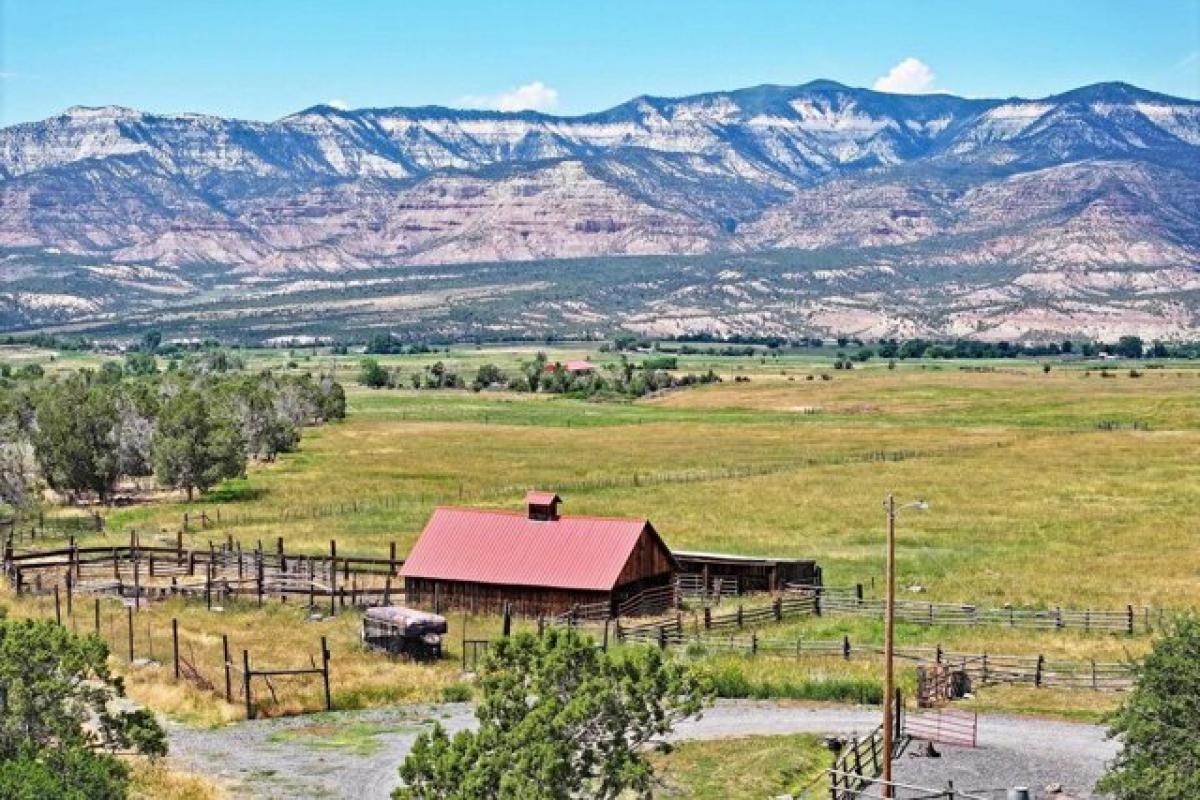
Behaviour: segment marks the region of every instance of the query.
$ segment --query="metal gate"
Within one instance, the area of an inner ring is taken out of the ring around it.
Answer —
[[[954,709],[942,708],[906,714],[904,720],[904,732],[909,736],[934,742],[971,747],[977,747],[977,713]]]

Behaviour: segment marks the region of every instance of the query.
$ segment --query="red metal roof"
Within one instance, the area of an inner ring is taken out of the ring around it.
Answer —
[[[645,519],[570,516],[551,521],[530,520],[525,513],[446,507],[437,508],[402,566],[401,576],[504,585],[532,586],[580,590],[611,591],[644,529],[654,530]]]
[[[528,492],[525,497],[525,501],[527,505],[539,505],[537,506],[549,505],[556,501],[561,502],[561,498],[554,492],[532,490]]]

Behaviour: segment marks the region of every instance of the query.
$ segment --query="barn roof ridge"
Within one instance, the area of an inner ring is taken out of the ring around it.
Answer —
[[[527,516],[525,511],[506,508],[497,509],[455,505],[436,505],[435,510],[445,510],[484,514],[500,514],[525,518]],[[556,521],[583,520],[623,522],[636,522],[651,524],[647,517],[587,515],[579,514],[561,514]]]

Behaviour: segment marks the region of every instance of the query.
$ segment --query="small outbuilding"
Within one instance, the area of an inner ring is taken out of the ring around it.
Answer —
[[[680,569],[682,581],[698,592],[720,592],[720,586],[727,586],[736,594],[757,591],[777,591],[789,585],[820,585],[822,581],[821,568],[815,561],[803,559],[734,555],[734,554],[676,550],[673,554]]]
[[[531,616],[561,613],[587,606],[614,614],[621,601],[646,589],[671,585],[678,570],[675,558],[648,519],[560,515],[561,497],[551,492],[529,492],[522,512],[452,507],[437,507],[401,569],[407,602],[440,611],[454,609],[497,614],[508,604],[514,613]]]

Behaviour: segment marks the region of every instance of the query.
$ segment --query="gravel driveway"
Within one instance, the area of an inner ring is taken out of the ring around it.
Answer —
[[[223,779],[239,796],[275,800],[307,798],[350,798],[354,800],[384,800],[398,781],[397,769],[418,734],[439,720],[451,733],[473,724],[472,708],[465,703],[430,706],[412,706],[245,722],[206,731],[170,724],[172,758],[180,767]],[[903,757],[897,762],[896,780],[940,788],[950,778],[959,790],[992,789],[1024,784],[1037,791],[1052,783],[1060,783],[1071,796],[1085,798],[1116,749],[1099,726],[1003,716],[979,717],[979,749],[941,747],[942,759]],[[762,734],[812,733],[865,734],[878,724],[877,710],[760,701],[720,701],[699,719],[678,725],[674,739],[710,739]]]

